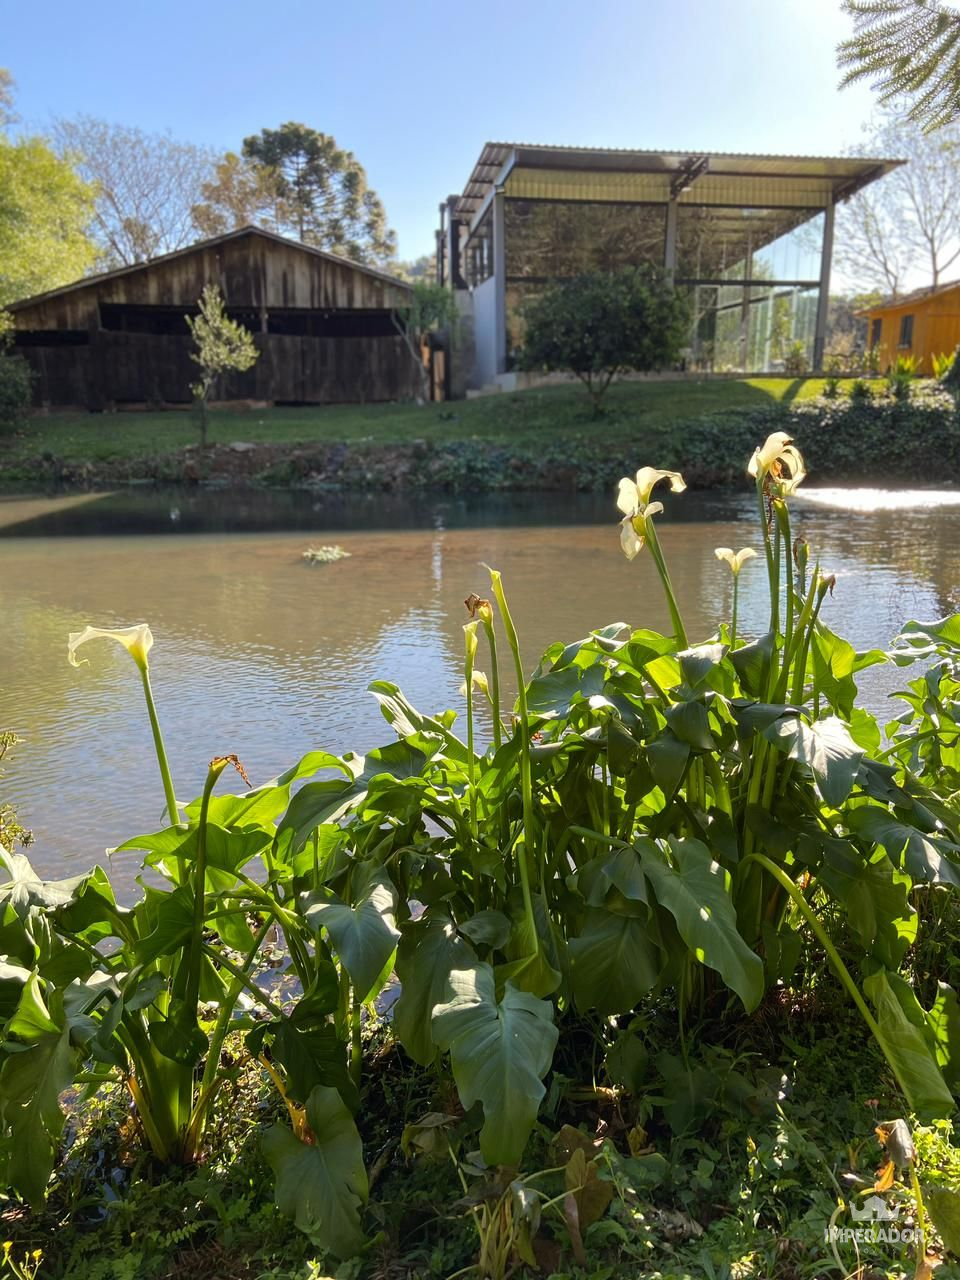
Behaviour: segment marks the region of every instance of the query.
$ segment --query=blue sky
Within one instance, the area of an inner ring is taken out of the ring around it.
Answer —
[[[837,0],[492,0],[468,5],[445,1],[330,0],[160,0],[93,0],[0,0],[0,65],[8,66],[18,82],[18,106],[25,125],[40,132],[51,116],[82,112],[224,149],[238,149],[243,136],[288,120],[304,121],[355,152],[385,204],[404,259],[432,250],[438,203],[462,188],[484,140],[829,155],[857,142],[874,100],[866,86],[838,92],[834,46],[851,28]]]

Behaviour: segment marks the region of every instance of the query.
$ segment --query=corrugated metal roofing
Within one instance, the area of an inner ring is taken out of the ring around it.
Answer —
[[[456,205],[456,215],[471,219],[503,171],[539,169],[556,173],[587,170],[599,174],[658,175],[666,184],[680,178],[696,161],[707,160],[702,175],[694,179],[686,199],[691,202],[752,204],[759,200],[775,204],[777,195],[783,196],[782,203],[799,207],[803,201],[819,207],[830,199],[842,199],[901,164],[901,160],[888,158],[799,156],[579,147],[523,143],[487,142]],[[661,199],[666,199],[670,189],[667,185]]]

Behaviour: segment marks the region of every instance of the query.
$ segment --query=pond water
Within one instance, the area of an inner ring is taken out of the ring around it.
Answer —
[[[162,796],[136,672],[123,650],[104,643],[85,649],[90,662],[76,671],[66,661],[66,634],[89,623],[106,626],[148,621],[156,636],[150,669],[178,792],[185,800],[198,794],[211,755],[236,752],[255,783],[264,782],[312,748],[369,750],[392,736],[366,689],[374,678],[392,679],[426,712],[461,706],[463,597],[489,593],[484,561],[501,569],[530,666],[553,639],[573,640],[611,621],[666,629],[668,619],[653,567],[646,555],[629,565],[619,551],[615,509],[607,496],[401,502],[376,498],[315,498],[304,495],[129,491],[124,494],[0,501],[0,728],[14,728],[25,740],[10,762],[1,790],[37,834],[31,857],[44,875],[77,873],[103,857],[104,849],[160,825]],[[906,618],[933,619],[960,607],[960,492],[899,494],[810,489],[794,502],[795,522],[839,582],[823,619],[859,647],[887,644]],[[659,528],[691,639],[706,639],[730,609],[730,573],[713,555],[714,546],[760,546],[750,493],[710,496],[690,492],[671,502]],[[755,562],[744,569],[740,631],[761,630],[766,616],[765,573]],[[875,667],[860,680],[864,699],[877,712],[910,673]],[[351,558],[313,567],[301,558],[307,546],[339,543]],[[137,868],[119,854],[113,869],[128,892]]]

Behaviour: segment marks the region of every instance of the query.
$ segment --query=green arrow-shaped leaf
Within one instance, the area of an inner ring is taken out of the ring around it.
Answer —
[[[836,807],[844,802],[852,790],[865,752],[854,741],[843,721],[836,717],[827,717],[809,724],[800,719],[776,722],[768,729],[765,736],[790,757],[799,761],[811,769],[820,791],[827,803]]]
[[[480,1100],[485,1119],[480,1135],[480,1149],[487,1164],[518,1164],[545,1091],[542,1080],[551,1063],[558,1036],[551,1004],[507,983],[501,1001],[497,1001],[494,972],[489,965],[479,964],[450,973],[447,1001],[437,1007],[432,1018],[435,1042],[449,1053],[462,1105],[468,1109]]]
[[[864,838],[882,846],[894,864],[903,867],[914,881],[960,887],[960,864],[955,860],[960,854],[960,848],[940,837],[930,836],[914,827],[895,818],[885,809],[874,806],[865,806],[857,809],[848,815],[848,825]]]
[[[736,914],[731,895],[729,873],[712,858],[708,849],[700,841],[670,839],[674,863],[668,864],[652,842],[644,841],[641,847],[645,874],[652,883],[658,900],[673,916],[684,942],[700,962],[718,971],[728,986],[738,994],[747,1010],[755,1008],[763,994],[763,963],[746,944],[738,931]]]
[[[447,991],[447,980],[452,970],[467,967],[475,958],[472,948],[457,932],[451,920],[423,918],[419,921],[403,925],[403,936],[398,948],[396,969],[401,982],[401,994],[394,1008],[394,1026],[398,1037],[409,1055],[421,1065],[428,1065],[437,1054],[430,1025],[434,1008],[442,1003]]]
[[[352,906],[330,895],[322,899],[314,893],[303,897],[305,919],[314,930],[325,929],[360,998],[365,1000],[376,994],[374,989],[401,936],[395,921],[397,897],[395,888],[384,872],[377,870],[359,888],[359,893]]]
[[[595,907],[587,912],[581,934],[570,941],[569,948],[575,1001],[582,1012],[594,1007],[602,1014],[627,1013],[655,985],[661,966],[659,951],[651,935],[646,910],[633,914],[619,914]]]
[[[335,1089],[317,1085],[308,1096],[305,1110],[309,1132],[304,1134],[306,1142],[284,1125],[274,1125],[263,1136],[264,1154],[276,1177],[275,1197],[278,1208],[295,1221],[296,1226],[316,1244],[344,1259],[358,1252],[364,1241],[359,1214],[367,1199],[368,1183],[363,1161],[361,1139],[349,1111]]]
[[[897,997],[886,972],[882,970],[864,979],[862,987],[875,1006],[880,1045],[895,1074],[910,1107],[923,1120],[951,1115],[955,1107],[953,1096],[947,1087],[927,1042],[927,1030],[910,1020]]]

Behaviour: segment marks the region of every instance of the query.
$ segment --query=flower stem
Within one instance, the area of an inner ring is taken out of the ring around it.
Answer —
[[[178,825],[181,820],[177,804],[168,761],[153,695],[147,666],[140,667],[146,703],[160,772],[163,786],[168,817],[171,825]]]
[[[493,708],[493,732],[494,748],[498,750],[502,743],[502,730],[499,673],[496,633],[491,612],[489,618],[485,609],[479,614],[487,638],[490,654],[491,678],[491,697]]]
[[[666,563],[653,520],[652,517],[645,522],[646,535],[654,562],[662,581],[670,613],[675,636],[679,645],[683,649],[688,648],[688,640]]]
[[[538,953],[539,940],[529,881],[529,860],[535,849],[530,731],[525,682],[518,636],[503,590],[500,572],[490,569],[492,588],[502,617],[509,646],[513,655],[518,689],[517,700],[520,724],[521,744],[520,758],[523,825],[522,845],[517,858],[520,874],[525,913],[531,938]]]

